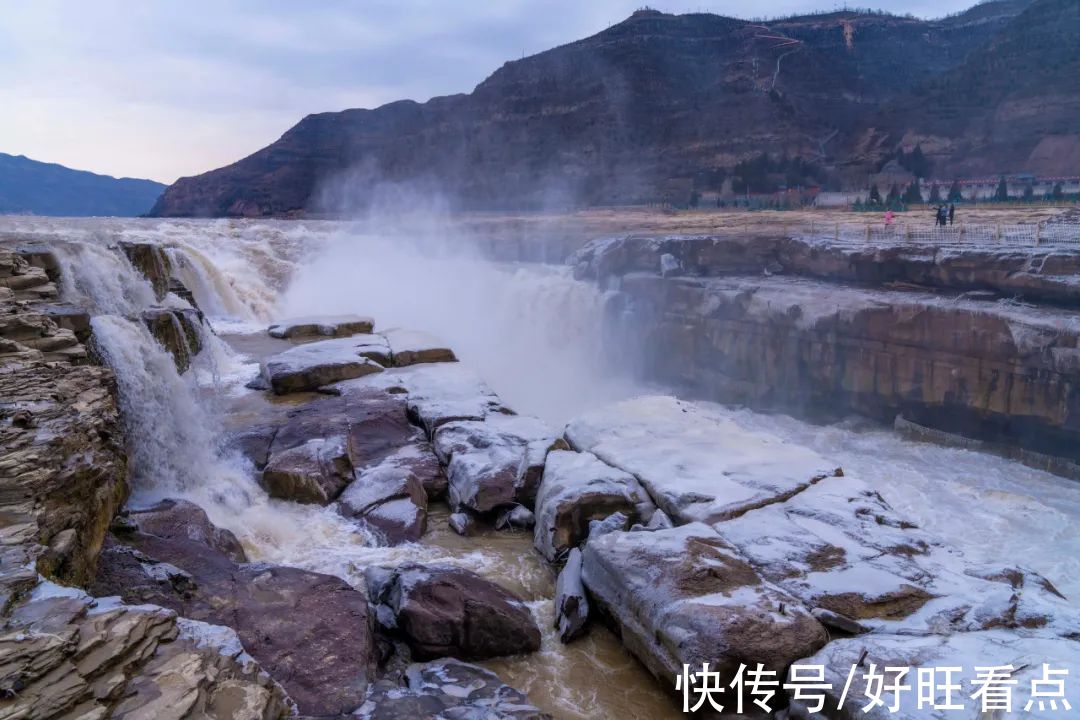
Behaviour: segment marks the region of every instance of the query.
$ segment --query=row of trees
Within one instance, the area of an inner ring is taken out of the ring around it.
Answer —
[[[925,199],[918,178],[902,190],[895,182],[890,188],[887,195],[883,198],[877,185],[872,183],[866,202],[859,203],[864,207],[870,209],[902,209],[905,205],[927,203],[931,204],[946,203],[957,203],[965,200],[959,183],[954,181],[944,196],[942,195],[941,186],[936,183],[931,185],[929,196]],[[1002,175],[993,196],[989,200],[997,202],[1005,202],[1013,200],[1009,193],[1007,180]],[[1044,200],[1064,200],[1066,196],[1063,185],[1059,182],[1044,196]],[[1022,197],[1024,201],[1035,201],[1034,185],[1029,182],[1025,187]]]

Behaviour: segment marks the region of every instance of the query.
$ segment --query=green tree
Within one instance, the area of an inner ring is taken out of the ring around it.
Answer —
[[[1056,201],[1064,199],[1064,192],[1063,185],[1061,182],[1057,182],[1053,188],[1051,195],[1051,199]]]
[[[1002,202],[1008,201],[1009,197],[1007,181],[1004,176],[1001,176],[999,182],[997,189],[994,196],[994,200]]]
[[[906,204],[921,204],[923,199],[918,178],[906,188],[901,200]]]
[[[959,202],[963,201],[963,198],[960,185],[958,181],[954,181],[947,195],[947,200],[951,203]]]
[[[936,204],[941,202],[941,195],[939,187],[937,183],[932,184],[929,200],[930,204]]]
[[[886,199],[886,203],[887,207],[894,209],[900,205],[901,199],[901,195],[900,190],[897,184],[893,183],[891,186]]]
[[[1034,199],[1034,190],[1032,182],[1028,182],[1025,186],[1023,193],[1023,197],[1024,201],[1028,202],[1032,202]]]
[[[868,205],[881,205],[882,199],[879,189],[876,183],[872,183],[870,187],[867,202]]]

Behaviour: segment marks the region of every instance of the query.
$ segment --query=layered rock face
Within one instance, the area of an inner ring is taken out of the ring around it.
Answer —
[[[673,384],[707,398],[821,414],[856,412],[891,422],[898,416],[923,426],[1028,451],[1028,461],[1055,466],[1041,455],[1080,461],[1080,394],[1080,328],[1073,310],[1079,296],[1075,273],[1080,255],[1066,250],[848,246],[799,239],[752,240],[700,237],[659,239],[633,238],[593,243],[576,256],[577,273],[619,288],[622,312],[610,314],[612,335],[641,349],[647,378]]]
[[[834,687],[828,692],[830,717],[859,718],[866,697],[858,679],[850,695],[840,694],[851,667],[965,665],[967,671],[987,659],[1016,667],[1019,696],[1029,697],[1032,673],[1021,657],[1044,653],[1067,666],[1079,659],[1080,613],[1047,579],[1023,567],[977,565],[897,512],[864,480],[835,469],[819,473],[832,464],[812,451],[742,427],[722,410],[688,404],[669,397],[641,397],[590,412],[567,425],[567,436],[576,449],[593,451],[578,463],[599,480],[619,471],[631,473],[670,516],[675,527],[627,526],[626,516],[606,510],[604,497],[582,498],[583,509],[597,513],[588,537],[574,541],[556,599],[556,622],[567,640],[582,632],[582,594],[572,589],[580,582],[589,593],[589,605],[618,629],[625,646],[669,688],[685,665],[700,669],[703,662],[730,679],[741,665],[765,668],[784,678],[792,664],[820,664]],[[820,712],[791,695],[772,704],[772,710],[789,702],[797,718]],[[906,701],[896,708],[902,718],[926,717],[922,709]],[[752,702],[729,692],[722,700],[729,713]],[[546,474],[540,497],[565,484],[555,472]],[[753,500],[736,509],[717,503],[717,497]],[[784,478],[811,478],[792,484]]]

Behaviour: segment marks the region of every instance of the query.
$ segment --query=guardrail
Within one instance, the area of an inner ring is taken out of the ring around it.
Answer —
[[[811,223],[809,235],[816,238],[829,239],[839,242],[862,243],[881,242],[898,243],[917,243],[959,245],[1006,245],[1031,247],[1044,246],[1080,246],[1080,223],[982,224],[959,223],[949,226],[931,226],[896,223],[885,225],[879,222],[862,224],[846,223]]]

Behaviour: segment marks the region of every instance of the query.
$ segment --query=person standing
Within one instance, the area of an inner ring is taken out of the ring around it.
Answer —
[[[894,213],[892,209],[888,209],[885,213],[884,218],[884,224],[886,228],[890,227],[893,223],[894,217]]]
[[[950,226],[954,224],[956,208],[955,203],[950,203],[948,213],[948,221]]]

